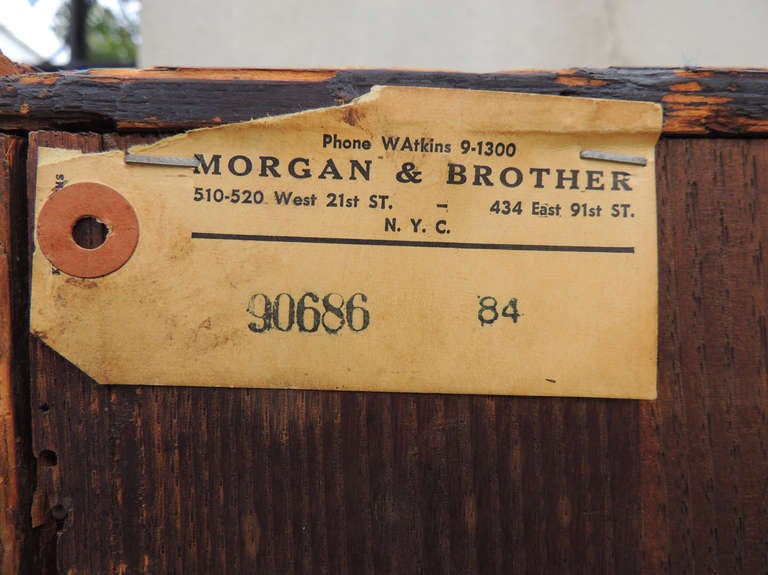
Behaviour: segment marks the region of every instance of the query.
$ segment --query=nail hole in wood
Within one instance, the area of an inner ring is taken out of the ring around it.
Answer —
[[[38,458],[38,462],[41,466],[48,467],[52,467],[57,465],[57,455],[55,451],[49,450],[42,450],[39,454]]]
[[[65,520],[68,515],[67,509],[61,504],[57,504],[51,508],[51,515],[55,520],[60,522]]]

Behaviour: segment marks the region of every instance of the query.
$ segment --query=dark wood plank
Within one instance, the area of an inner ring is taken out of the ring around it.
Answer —
[[[24,197],[25,141],[20,138],[0,134],[0,573],[16,573],[28,567],[25,557],[33,534],[28,513],[32,492],[33,462],[31,454],[31,432],[29,414],[28,362],[26,356],[26,332],[17,328],[25,324],[27,302],[24,289],[26,241],[19,242],[11,230],[19,230],[23,241],[26,222]],[[0,53],[0,67],[4,63]]]
[[[62,128],[84,131],[181,130],[346,103],[370,90],[373,85],[403,85],[536,93],[659,102],[664,105],[664,133],[669,134],[768,134],[768,70],[685,69],[627,69],[509,72],[482,74],[430,71],[375,70],[221,70],[160,68],[144,70],[99,70],[0,77],[0,129],[19,130]]]
[[[587,469],[595,481],[586,483],[563,471],[558,477],[528,461],[521,464],[522,480],[491,459],[468,456],[471,449],[486,449],[472,434],[477,425],[495,429],[500,411],[504,420],[517,416],[531,423],[536,411],[517,409],[520,399],[277,391],[131,388],[105,389],[85,380],[48,349],[36,345],[35,362],[43,367],[46,398],[81,413],[75,425],[64,412],[54,424],[60,477],[56,494],[69,505],[59,544],[59,566],[81,572],[114,572],[126,565],[129,572],[328,572],[333,573],[390,572],[504,572],[504,564],[540,572],[579,567],[589,572],[609,572],[608,560],[618,554],[614,548],[636,549],[638,530],[624,529],[625,537],[607,543],[591,537],[607,530],[605,524],[636,523],[636,517],[623,515],[619,503],[608,509],[583,509],[578,501],[593,497],[612,504],[611,494],[629,487],[612,485],[606,469],[592,463],[589,455],[609,448],[577,432],[573,423],[560,419],[533,436],[505,438],[497,452],[507,460],[510,442],[526,453],[528,440],[551,461],[560,457]],[[388,411],[396,422],[389,433],[373,432],[371,415]],[[521,482],[520,497],[504,501],[494,496],[492,484],[506,485]],[[612,455],[638,474],[635,453],[624,451]],[[616,567],[632,573],[637,557],[626,557]],[[582,555],[582,548],[602,549],[607,544],[612,548],[591,558]],[[320,440],[315,449],[307,450],[313,436]],[[613,402],[610,407],[631,407],[628,402]],[[595,401],[574,400],[583,406]],[[522,403],[543,403],[529,398]]]
[[[658,402],[641,402],[642,483],[644,571],[648,573],[714,572],[727,573],[762,573],[768,563],[768,389],[766,319],[768,296],[764,257],[768,216],[768,140],[665,140],[658,146],[658,190],[660,201],[660,333]]]
[[[34,514],[38,528],[53,523],[59,533],[53,561],[65,572],[272,572],[289,573],[430,572],[761,573],[768,562],[768,351],[765,242],[768,225],[768,140],[666,139],[657,148],[660,266],[659,400],[653,402],[542,398],[98,386],[40,342],[32,341],[32,405],[38,480]],[[73,146],[92,151],[125,143],[117,136],[34,133],[31,159],[36,145]]]

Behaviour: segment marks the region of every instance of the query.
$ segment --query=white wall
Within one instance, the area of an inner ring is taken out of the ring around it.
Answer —
[[[508,0],[380,0],[372,3],[359,0],[143,0],[140,65],[255,67],[395,67],[455,69],[474,72],[532,68],[631,66],[768,66],[768,0],[738,0],[718,2],[711,0]]]

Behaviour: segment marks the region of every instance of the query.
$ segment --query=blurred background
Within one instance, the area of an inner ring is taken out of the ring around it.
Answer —
[[[552,69],[571,67],[645,66],[684,66],[765,67],[768,62],[768,39],[764,29],[768,18],[768,0],[733,0],[727,3],[713,0],[460,0],[377,0],[272,1],[232,0],[4,0],[0,9],[0,49],[9,59],[47,69],[130,66],[305,67],[396,67],[444,69],[478,72],[531,68]]]
[[[43,69],[73,68],[103,66],[134,66],[138,61],[137,50],[141,43],[140,28],[142,2],[137,0],[3,0],[0,12],[0,50],[10,59],[16,62],[30,64]]]

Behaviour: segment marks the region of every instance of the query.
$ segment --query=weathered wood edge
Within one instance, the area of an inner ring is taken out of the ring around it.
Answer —
[[[107,131],[176,131],[347,103],[370,90],[373,85],[405,85],[520,92],[658,102],[664,106],[664,133],[668,135],[758,135],[768,133],[768,69],[694,69],[638,68],[578,69],[558,71],[528,71],[475,74],[439,71],[373,70],[266,70],[154,68],[133,70],[90,70],[73,72],[7,75],[0,77],[0,129],[25,131],[38,128]]]
[[[26,332],[17,328],[26,321],[26,303],[26,250],[21,248],[22,242],[26,243],[26,236],[20,239],[14,231],[25,225],[24,184],[26,144],[22,138],[0,134],[0,573],[26,572],[28,553],[32,528],[28,512],[33,490],[33,465],[31,450],[31,432],[29,412],[28,361],[26,357]]]
[[[15,63],[8,58],[0,51],[0,75],[11,74],[20,74],[33,73],[34,69],[30,66],[22,64]]]
[[[0,482],[0,571],[7,573],[18,572],[20,560],[17,519],[19,503],[19,478],[16,472],[19,456],[16,441],[16,419],[19,415],[15,412],[13,383],[11,372],[11,351],[12,331],[10,261],[10,220],[9,207],[11,162],[6,159],[15,157],[14,149],[18,144],[18,139],[0,135],[0,214],[0,475],[4,480]]]

